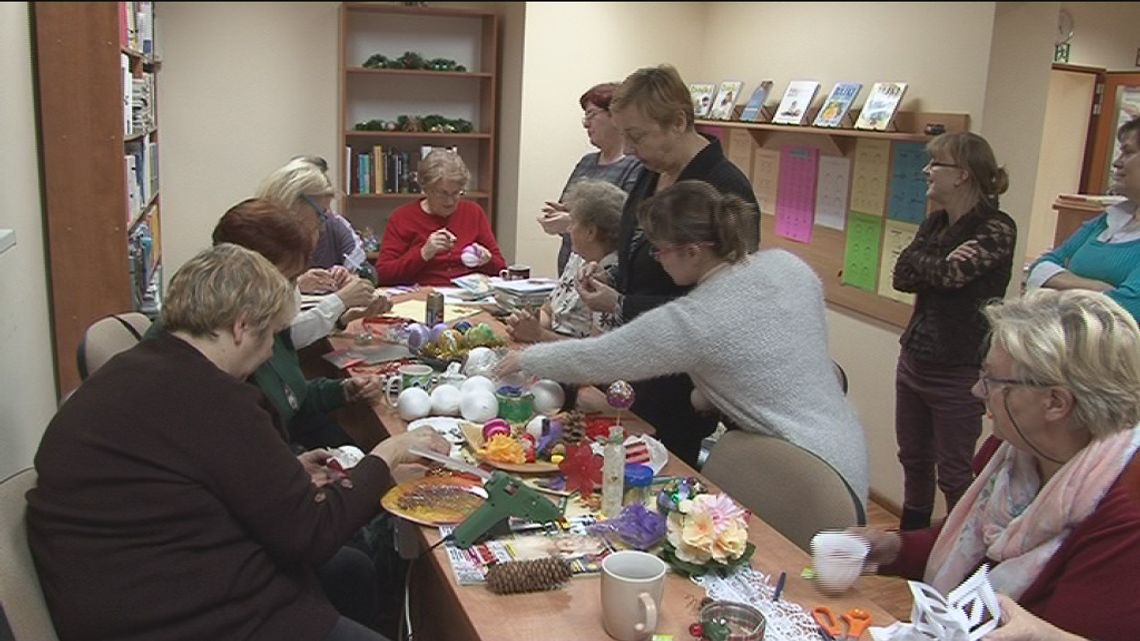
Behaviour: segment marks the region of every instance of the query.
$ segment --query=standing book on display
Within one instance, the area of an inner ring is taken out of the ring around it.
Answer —
[[[812,126],[833,128],[843,126],[846,121],[851,107],[862,87],[862,83],[854,82],[837,82],[824,102],[814,121]]]
[[[808,110],[819,87],[819,83],[815,81],[804,81],[791,81],[788,86],[772,120],[773,123],[780,124],[801,125],[805,124]]]
[[[730,120],[734,114],[735,106],[739,98],[740,91],[743,87],[743,82],[739,81],[721,81],[717,95],[714,101],[714,106],[709,115],[709,119]]]
[[[875,82],[855,124],[856,129],[883,131],[891,130],[893,121],[907,89],[907,82]]]
[[[772,87],[774,81],[766,80],[760,83],[753,92],[752,95],[746,104],[740,116],[741,121],[754,122],[760,122],[765,115],[765,103]]]
[[[713,105],[713,100],[716,90],[716,85],[711,83],[691,83],[688,85],[693,104],[694,114],[695,118],[707,118]]]

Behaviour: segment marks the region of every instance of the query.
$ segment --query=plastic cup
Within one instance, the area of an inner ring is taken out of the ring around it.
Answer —
[[[862,572],[865,560],[869,552],[869,544],[865,539],[857,535],[841,531],[826,531],[815,534],[811,542],[812,556],[816,582],[822,592],[832,596],[839,595],[852,587]]]

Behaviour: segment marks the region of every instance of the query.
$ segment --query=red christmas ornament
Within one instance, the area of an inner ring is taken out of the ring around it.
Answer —
[[[703,636],[703,626],[699,622],[695,622],[690,625],[688,629],[690,635],[700,640]]]
[[[589,496],[602,481],[602,457],[594,454],[588,443],[577,446],[570,445],[566,447],[566,454],[564,460],[558,465],[566,480],[566,489],[570,491],[576,490],[583,496]]]

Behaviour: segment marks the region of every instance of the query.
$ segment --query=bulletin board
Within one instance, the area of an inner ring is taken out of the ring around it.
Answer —
[[[928,210],[925,178],[921,171],[927,160],[924,144],[931,138],[920,133],[927,122],[942,122],[948,131],[968,130],[968,115],[901,112],[896,118],[900,131],[888,133],[724,121],[698,121],[698,129],[719,138],[728,158],[749,177],[761,208],[761,249],[784,248],[809,263],[821,279],[827,302],[901,328],[907,325],[913,310],[913,295],[892,289],[891,283],[894,264],[900,252],[909,244]]]

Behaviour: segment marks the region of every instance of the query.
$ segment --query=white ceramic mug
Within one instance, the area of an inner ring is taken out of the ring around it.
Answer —
[[[396,406],[396,398],[400,392],[411,387],[418,387],[426,392],[431,390],[434,370],[430,366],[422,364],[405,364],[398,368],[397,373],[389,375],[384,381],[383,386],[386,400],[391,406]]]
[[[613,552],[602,561],[601,596],[604,629],[611,637],[620,641],[643,641],[650,638],[656,629],[667,567],[664,561],[649,553],[632,550]]]

